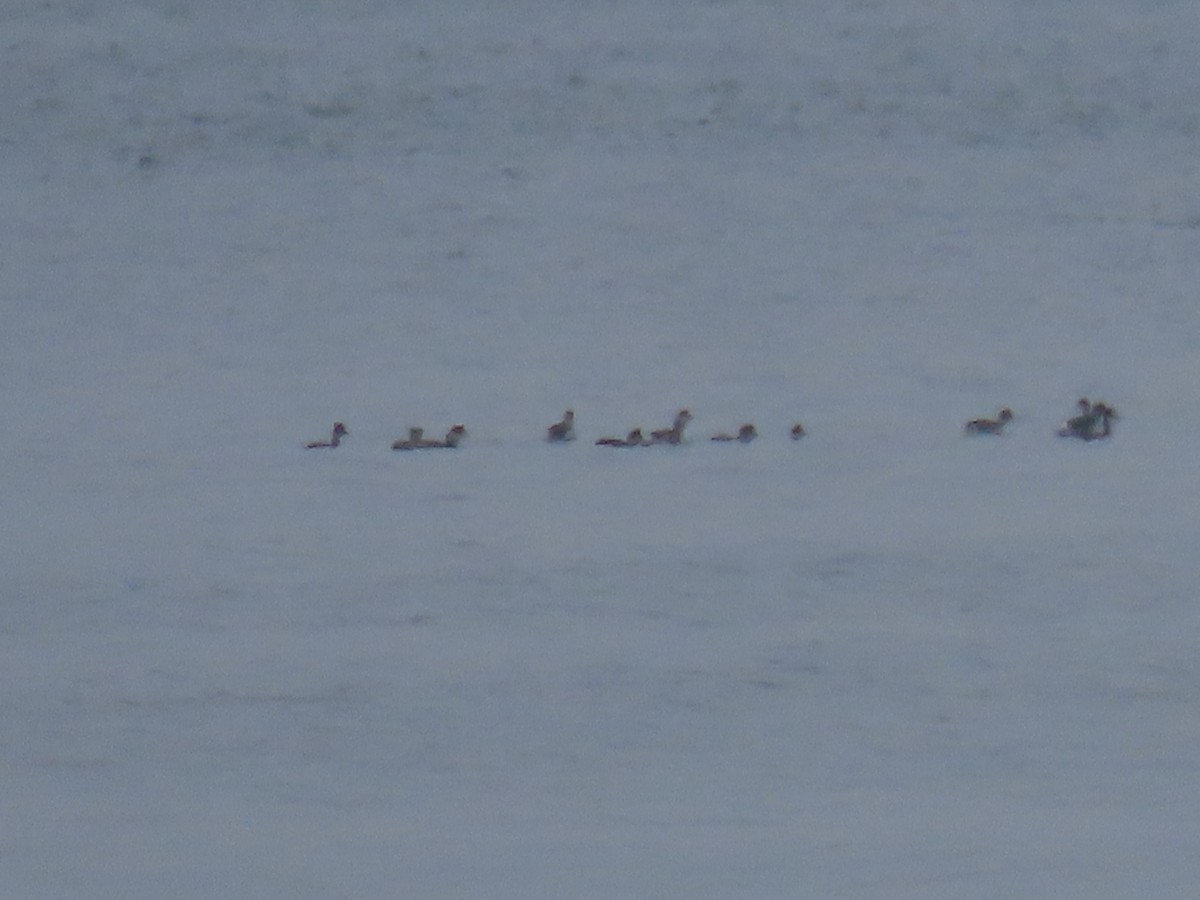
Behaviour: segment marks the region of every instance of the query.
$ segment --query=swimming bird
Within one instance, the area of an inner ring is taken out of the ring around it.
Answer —
[[[996,419],[979,418],[967,422],[964,427],[964,432],[968,434],[990,434],[1001,435],[1005,425],[1013,419],[1013,414],[1010,408],[1004,407],[999,410]]]
[[[650,443],[655,444],[664,443],[674,445],[682,443],[684,429],[693,417],[689,410],[685,408],[679,410],[670,428],[652,431]]]
[[[601,438],[595,441],[595,445],[600,446],[625,447],[638,447],[647,445],[640,427],[634,429],[629,432],[626,438],[606,437]]]
[[[423,427],[410,427],[408,439],[398,439],[392,443],[391,449],[396,450],[409,450],[422,449],[428,447],[430,442],[423,437],[424,431]]]
[[[574,411],[568,408],[565,412],[562,420],[553,424],[547,428],[547,433],[546,440],[549,442],[567,442],[575,440],[576,436],[574,430]]]
[[[337,448],[340,444],[341,438],[348,435],[349,433],[344,424],[340,421],[334,423],[330,439],[326,441],[313,441],[309,442],[305,445],[306,449],[327,448]]]
[[[736,435],[723,432],[712,436],[711,440],[715,442],[730,442],[735,441],[743,443],[748,443],[755,439],[758,434],[754,425],[749,423],[741,425]]]
[[[460,442],[467,434],[465,426],[461,424],[457,424],[449,429],[443,441],[428,441],[427,446],[431,448],[446,448],[453,449],[458,447]]]

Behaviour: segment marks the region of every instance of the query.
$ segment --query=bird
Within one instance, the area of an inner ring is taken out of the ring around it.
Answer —
[[[748,423],[741,425],[736,435],[723,432],[712,436],[711,440],[717,442],[731,442],[735,441],[743,443],[749,443],[757,437],[758,433],[753,424]]]
[[[408,438],[398,439],[392,443],[391,449],[396,450],[409,450],[422,449],[428,447],[430,442],[423,437],[425,430],[421,427],[410,427]]]
[[[792,440],[798,440],[806,435],[806,431],[804,427],[800,422],[795,422],[790,430],[790,436]]]
[[[567,442],[575,440],[576,436],[574,430],[574,411],[568,408],[565,412],[562,420],[551,425],[547,429],[546,441],[550,442]]]
[[[968,434],[990,434],[1001,435],[1006,424],[1013,419],[1012,410],[1008,407],[1004,407],[999,410],[996,419],[979,418],[967,422],[964,427],[964,432]]]
[[[306,443],[306,449],[329,448],[335,448],[340,446],[341,438],[350,434],[343,423],[339,421],[334,423],[329,440],[319,440]]]
[[[638,447],[647,445],[640,427],[634,429],[629,432],[626,438],[606,437],[601,438],[595,441],[595,445],[600,446],[625,447]]]
[[[684,429],[693,417],[689,410],[685,408],[679,410],[670,428],[652,431],[650,443],[655,444],[667,444],[676,445],[682,443]]]
[[[460,442],[467,434],[465,426],[461,424],[457,424],[449,429],[443,441],[428,441],[427,446],[431,448],[446,448],[453,449],[458,447]]]

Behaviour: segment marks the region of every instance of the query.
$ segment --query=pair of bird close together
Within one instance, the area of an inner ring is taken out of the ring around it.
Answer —
[[[1115,409],[1103,402],[1092,402],[1083,397],[1076,403],[1080,413],[1066,420],[1056,433],[1064,437],[1073,437],[1088,441],[1106,438],[1111,435],[1111,423],[1118,417]]]
[[[640,427],[630,431],[625,438],[603,437],[595,441],[596,446],[616,446],[620,447],[649,446],[657,444],[677,445],[682,443],[684,430],[693,417],[689,410],[685,408],[678,411],[672,425],[668,428],[652,431],[649,439],[645,438]],[[573,411],[568,410],[564,416],[564,420],[549,428],[547,438],[552,441],[557,440],[550,434],[559,426],[569,422],[572,427],[570,434],[573,439]]]
[[[462,438],[466,436],[465,426],[458,424],[450,428],[443,440],[428,439],[424,437],[424,429],[420,427],[410,427],[408,438],[395,440],[390,447],[394,450],[444,449],[457,448]]]
[[[1068,419],[1056,430],[1059,436],[1076,438],[1087,441],[1091,441],[1110,437],[1112,429],[1112,421],[1118,418],[1114,408],[1103,402],[1093,402],[1084,397],[1077,402],[1078,414]],[[997,417],[993,419],[982,418],[969,421],[963,428],[967,434],[1002,434],[1004,428],[1014,417],[1012,410],[1006,406],[999,410]]]
[[[395,440],[391,446],[393,450],[441,449],[452,449],[457,447],[467,432],[464,426],[460,424],[450,428],[443,440],[428,439],[424,437],[424,429],[420,427],[410,428],[408,438]],[[331,437],[327,440],[317,440],[306,443],[306,449],[335,448],[339,446],[342,438],[350,434],[343,422],[334,422]]]

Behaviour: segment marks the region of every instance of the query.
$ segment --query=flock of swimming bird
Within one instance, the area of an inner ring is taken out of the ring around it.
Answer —
[[[1077,404],[1078,412],[1063,423],[1057,431],[1059,436],[1091,441],[1108,438],[1117,415],[1114,408],[1103,402],[1094,402],[1082,397]],[[670,427],[652,431],[647,439],[640,427],[632,429],[625,437],[602,437],[593,442],[598,446],[621,447],[641,447],[659,445],[677,445],[683,443],[684,429],[694,416],[685,408],[678,411]],[[457,448],[468,432],[462,424],[450,427],[443,440],[426,438],[422,427],[411,427],[407,437],[395,440],[390,447],[397,451]],[[996,417],[974,419],[964,424],[966,434],[1001,435],[1005,427],[1015,416],[1008,406],[1000,409]],[[545,441],[552,443],[564,443],[576,440],[573,410],[568,409],[561,420],[546,428]],[[748,423],[740,426],[736,433],[721,432],[711,436],[710,441],[750,443],[759,435],[755,426]],[[336,448],[349,432],[343,422],[335,422],[329,439],[312,441],[305,445],[307,449]],[[797,421],[790,429],[791,440],[797,440],[806,435],[803,425]]]

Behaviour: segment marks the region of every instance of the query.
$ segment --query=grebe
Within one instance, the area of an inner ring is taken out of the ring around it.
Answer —
[[[790,430],[790,436],[792,440],[798,440],[805,436],[806,432],[804,426],[798,422],[794,424]]]
[[[565,412],[562,420],[548,427],[546,439],[549,442],[567,442],[575,440],[576,436],[574,430],[574,411],[568,408]]]
[[[326,441],[314,441],[310,442],[305,445],[306,449],[327,448],[337,448],[340,444],[341,438],[350,434],[342,422],[335,422],[332,431],[330,439]]]
[[[642,432],[641,428],[635,428],[629,432],[626,438],[604,437],[595,441],[595,445],[600,446],[625,447],[638,447],[647,445]]]
[[[683,439],[683,430],[693,417],[689,410],[684,408],[677,413],[671,428],[652,431],[650,443],[655,444],[664,443],[674,445],[680,444]]]
[[[410,427],[409,431],[409,435],[407,439],[398,439],[392,443],[391,449],[396,450],[409,450],[422,449],[429,446],[430,442],[423,437],[424,431],[423,427]]]
[[[735,441],[743,443],[748,443],[754,440],[758,435],[754,425],[748,423],[741,425],[736,435],[722,432],[712,436],[711,440],[717,442],[730,442]]]
[[[465,426],[461,424],[457,424],[450,428],[443,441],[431,441],[427,442],[427,446],[434,448],[448,448],[453,449],[458,447],[460,442],[467,434]]]
[[[1002,434],[1005,425],[1013,419],[1013,413],[1009,407],[1004,407],[999,410],[996,419],[979,418],[967,422],[964,427],[964,432],[968,434],[993,434],[998,435]]]

